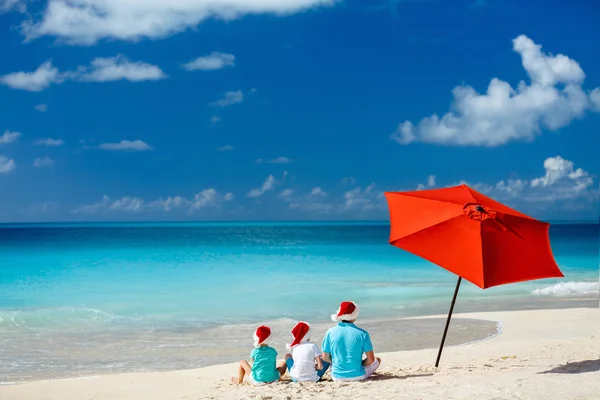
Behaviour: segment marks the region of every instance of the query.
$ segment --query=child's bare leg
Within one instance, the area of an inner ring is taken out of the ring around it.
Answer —
[[[238,378],[232,377],[232,383],[236,384],[240,384],[243,383],[244,377],[247,373],[247,375],[251,374],[252,369],[249,363],[245,360],[241,360],[239,365],[238,374]]]
[[[283,361],[278,364],[276,369],[280,374],[280,379],[283,378],[284,375],[286,371],[287,367],[287,365],[285,361]]]

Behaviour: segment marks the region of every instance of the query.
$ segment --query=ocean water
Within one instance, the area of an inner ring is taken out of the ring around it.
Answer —
[[[451,273],[387,244],[389,228],[385,222],[350,223],[265,223],[0,225],[0,359],[0,382],[107,372],[184,368],[232,360],[250,350],[238,345],[247,334],[251,346],[251,332],[256,323],[268,322],[277,327],[283,342],[296,319],[325,324],[341,300],[354,300],[361,305],[361,320],[374,320],[446,312],[457,279]],[[551,247],[565,278],[521,283],[482,290],[467,282],[461,286],[457,311],[468,310],[599,304],[599,224],[557,224],[551,226]],[[483,323],[464,331],[483,335],[491,328]],[[426,328],[403,326],[418,339]],[[464,340],[474,338],[465,333]]]

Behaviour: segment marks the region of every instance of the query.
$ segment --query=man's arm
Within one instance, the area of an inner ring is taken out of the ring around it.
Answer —
[[[372,342],[370,336],[366,331],[365,334],[363,346],[363,352],[366,354],[367,358],[362,362],[363,366],[367,366],[370,365],[375,362],[376,359],[374,354]]]
[[[332,350],[330,341],[329,332],[327,332],[323,340],[322,345],[322,354],[323,360],[329,363],[331,363],[331,352]]]
[[[370,365],[375,362],[376,359],[375,358],[374,351],[370,351],[366,352],[366,354],[367,358],[362,362],[363,366],[367,366]]]

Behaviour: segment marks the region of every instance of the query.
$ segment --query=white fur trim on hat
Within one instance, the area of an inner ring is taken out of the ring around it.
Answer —
[[[354,312],[350,314],[346,314],[338,316],[339,311],[340,313],[340,307],[336,312],[336,313],[331,315],[331,318],[333,322],[349,321],[356,320],[359,314],[359,308],[357,304],[353,302],[352,303],[354,304],[355,308]]]
[[[271,337],[271,335],[270,335],[261,342],[259,342],[260,338],[256,335],[256,331],[253,336],[254,340],[254,347],[257,348],[264,344],[267,344]]]

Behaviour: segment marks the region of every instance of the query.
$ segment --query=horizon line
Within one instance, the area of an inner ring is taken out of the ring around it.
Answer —
[[[0,226],[5,226],[9,225],[16,226],[39,225],[76,225],[95,224],[99,225],[122,224],[128,224],[132,225],[141,224],[231,224],[258,223],[262,224],[269,223],[277,224],[302,223],[389,223],[389,219],[371,219],[345,220],[341,219],[339,220],[189,220],[185,221],[175,220],[155,220],[133,221],[113,221],[101,220],[79,221],[30,221],[8,222],[0,222]],[[596,220],[591,219],[579,220],[566,220],[554,219],[552,220],[540,219],[540,221],[552,224],[566,224],[570,223],[579,224],[600,224],[600,217]]]

